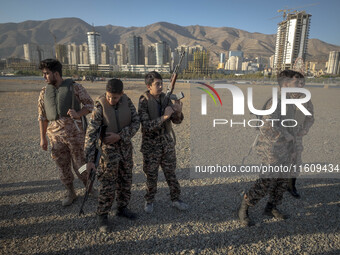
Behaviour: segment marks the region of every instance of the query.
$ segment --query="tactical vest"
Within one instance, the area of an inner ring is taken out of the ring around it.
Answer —
[[[123,128],[131,124],[131,112],[128,103],[128,98],[124,93],[117,104],[113,106],[109,104],[106,98],[105,94],[101,96],[96,100],[102,105],[103,109],[103,122],[106,127],[107,125],[106,132],[111,132],[116,133],[120,132]]]
[[[44,102],[47,120],[52,121],[56,120],[62,117],[68,117],[67,113],[69,109],[75,109],[73,110],[78,111],[81,109],[80,104],[75,98],[74,93],[73,83],[72,79],[65,79],[62,83],[58,88],[50,84],[47,85],[45,91]]]
[[[151,120],[157,119],[157,118],[161,117],[162,104],[164,100],[165,96],[164,92],[163,94],[162,92],[159,98],[159,102],[148,92],[150,91],[146,91],[143,96],[147,99],[148,103],[148,109]],[[164,131],[166,134],[170,134],[172,130],[172,127],[171,120],[169,119],[164,122]]]
[[[296,134],[303,128],[306,117],[304,113],[298,108],[295,106],[294,105],[295,109],[295,119],[297,122],[298,123],[296,127],[294,127],[294,133]]]

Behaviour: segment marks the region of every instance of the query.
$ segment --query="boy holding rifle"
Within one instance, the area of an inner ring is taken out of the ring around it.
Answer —
[[[142,142],[141,151],[143,154],[143,170],[147,179],[146,186],[147,192],[145,196],[145,204],[144,209],[146,213],[153,213],[153,205],[157,189],[158,168],[161,166],[170,190],[172,205],[179,210],[188,210],[188,205],[180,200],[180,186],[175,173],[176,167],[175,141],[171,134],[174,134],[171,123],[180,124],[184,117],[182,111],[182,102],[176,99],[173,105],[170,97],[172,93],[177,76],[175,71],[172,80],[172,90],[166,94],[162,92],[163,87],[163,83],[161,75],[154,71],[148,73],[145,77],[145,82],[148,90],[140,98],[138,111],[142,126]]]
[[[114,201],[116,192],[117,200],[117,211],[116,215],[130,219],[135,219],[136,215],[127,208],[131,194],[133,161],[132,154],[133,148],[131,139],[139,129],[140,123],[135,107],[130,99],[123,91],[123,84],[121,80],[117,79],[112,79],[108,81],[106,88],[106,93],[98,98],[95,103],[95,108],[91,117],[86,137],[85,150],[87,162],[87,170],[95,169],[95,149],[98,131],[101,126],[105,126],[105,133],[103,138],[102,155],[100,162],[100,167],[97,171],[98,179],[100,183],[100,188],[98,200],[97,215],[101,233],[109,230],[108,214]]]

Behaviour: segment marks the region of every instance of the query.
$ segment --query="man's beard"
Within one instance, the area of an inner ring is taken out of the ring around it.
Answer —
[[[53,76],[53,79],[50,80],[49,84],[55,86],[57,82],[56,78]]]

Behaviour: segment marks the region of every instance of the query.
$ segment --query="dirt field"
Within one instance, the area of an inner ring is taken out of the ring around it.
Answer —
[[[133,140],[135,150],[132,195],[130,208],[140,216],[135,222],[112,216],[113,228],[112,232],[106,235],[99,232],[95,218],[96,200],[91,197],[85,207],[85,214],[79,218],[78,214],[84,189],[78,179],[75,183],[79,197],[71,207],[63,208],[60,201],[64,194],[64,189],[59,179],[56,167],[50,156],[50,152],[42,151],[39,146],[39,127],[37,119],[37,100],[41,89],[44,85],[43,81],[15,80],[0,80],[0,153],[0,254],[340,254],[340,179],[298,179],[297,186],[301,196],[300,200],[295,199],[286,193],[280,209],[291,216],[285,221],[270,219],[261,214],[266,202],[264,199],[250,211],[250,216],[256,223],[254,227],[244,228],[238,223],[235,213],[241,199],[240,194],[253,184],[254,178],[246,179],[215,178],[203,179],[191,179],[189,170],[191,156],[190,139],[198,139],[190,136],[190,84],[177,84],[176,91],[183,91],[186,96],[183,101],[185,118],[182,124],[174,127],[177,138],[176,146],[178,167],[177,173],[182,189],[182,197],[190,206],[190,210],[184,213],[178,211],[171,206],[168,188],[162,173],[159,177],[159,188],[156,198],[154,214],[148,215],[143,212],[145,188],[145,177],[142,171],[142,156],[140,152],[141,135],[139,131]],[[303,156],[304,162],[330,162],[340,164],[340,99],[340,89],[311,88],[315,110],[315,124],[304,141],[305,149]],[[231,162],[239,162],[247,152],[255,133],[247,129],[243,132],[231,131],[229,138]],[[137,106],[138,99],[145,89],[145,85],[140,81],[124,81],[125,91]],[[81,82],[91,95],[94,99],[104,92],[105,82]],[[260,87],[260,92],[266,88]]]

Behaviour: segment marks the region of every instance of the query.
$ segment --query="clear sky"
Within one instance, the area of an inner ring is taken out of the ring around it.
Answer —
[[[90,24],[97,26],[111,25],[128,27],[133,26],[139,27],[162,21],[177,24],[182,26],[195,25],[218,27],[232,27],[252,32],[258,32],[266,34],[276,34],[277,24],[283,18],[270,19],[279,15],[278,9],[292,9],[305,10],[312,15],[310,38],[316,38],[340,46],[340,0],[242,0],[160,0],[156,1],[148,0],[79,0],[0,0],[0,23],[21,22],[28,20],[44,20],[54,18],[77,17]]]

